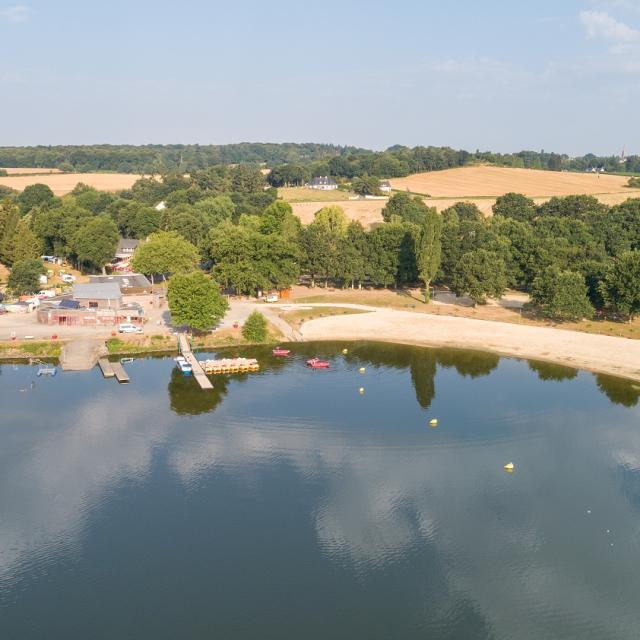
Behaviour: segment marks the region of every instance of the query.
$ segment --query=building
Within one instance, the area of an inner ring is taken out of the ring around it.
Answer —
[[[117,274],[105,276],[99,275],[90,275],[90,284],[116,283],[120,288],[123,295],[138,295],[151,293],[152,289],[152,285],[148,278],[142,274],[132,273],[126,274]]]
[[[115,271],[127,272],[130,271],[130,261],[136,249],[139,245],[141,241],[136,239],[123,239],[121,238],[118,243],[114,257],[110,265],[111,269]]]
[[[73,288],[73,299],[79,302],[81,306],[90,309],[119,309],[122,305],[122,293],[119,285],[115,282],[106,282],[102,283],[75,284]]]
[[[379,184],[379,188],[382,193],[391,193],[392,188],[390,182],[387,180],[381,180]]]
[[[330,177],[325,176],[323,177],[314,177],[306,186],[311,189],[322,190],[334,190],[338,187],[337,183],[334,179]]]

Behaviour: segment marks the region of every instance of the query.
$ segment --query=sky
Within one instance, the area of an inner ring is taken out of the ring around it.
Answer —
[[[325,0],[316,4],[297,0],[180,0],[111,0],[107,3],[83,0],[0,0],[0,145],[127,143],[323,142],[382,149],[394,144],[447,146],[505,152],[528,149],[580,154],[640,153],[640,136],[634,122],[640,98],[640,0],[539,0],[534,3],[505,0],[439,0]]]

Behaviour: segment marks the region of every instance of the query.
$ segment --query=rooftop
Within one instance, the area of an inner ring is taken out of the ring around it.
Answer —
[[[103,283],[75,284],[73,288],[73,299],[112,300],[120,299],[122,295],[120,287],[116,282],[107,282]]]

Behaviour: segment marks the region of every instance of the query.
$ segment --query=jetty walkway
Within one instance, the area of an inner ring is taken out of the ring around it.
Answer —
[[[214,388],[211,382],[206,375],[199,362],[191,350],[188,338],[186,334],[179,334],[178,340],[179,342],[179,350],[182,355],[192,367],[193,376],[203,390],[211,390]]]

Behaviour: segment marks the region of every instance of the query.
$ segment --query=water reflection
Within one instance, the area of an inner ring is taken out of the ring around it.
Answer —
[[[538,361],[529,361],[528,365],[531,370],[537,373],[540,380],[547,381],[555,381],[572,380],[577,377],[578,372],[576,369],[553,363]]]
[[[597,374],[596,377],[597,386],[612,402],[627,407],[633,407],[637,405],[640,398],[640,384],[603,374]]]
[[[147,553],[161,555],[162,531],[183,520],[187,532],[197,517],[207,534],[200,544],[187,534],[165,543],[180,560],[162,583],[190,620],[232,620],[220,637],[251,621],[259,600],[274,608],[286,601],[287,614],[246,629],[246,638],[275,629],[293,609],[323,614],[306,637],[347,637],[343,627],[326,627],[340,608],[322,599],[333,592],[349,613],[352,637],[517,638],[636,638],[639,579],[636,569],[640,512],[637,496],[640,443],[636,428],[639,411],[611,406],[596,390],[591,376],[477,354],[361,344],[340,355],[342,345],[303,345],[290,360],[277,360],[265,352],[260,375],[214,377],[214,392],[204,393],[164,360],[141,362],[130,386],[122,388],[86,374],[44,382],[29,399],[0,388],[3,414],[0,440],[0,604],[30,597],[31,590],[16,582],[22,574],[37,583],[63,553],[75,557],[80,571],[68,573],[65,580],[83,580],[86,549],[97,534],[95,521],[110,516],[121,502],[130,505],[126,518],[116,521],[117,539],[138,536],[137,528],[149,528]],[[639,398],[626,382],[597,376],[598,387],[613,401],[632,407]],[[302,361],[311,353],[330,356],[334,365],[328,373],[306,371]],[[126,596],[164,621],[162,603],[133,590]],[[100,574],[105,590],[115,591],[119,572],[135,571],[135,565],[120,566],[114,541],[113,578]],[[434,405],[445,419],[438,430],[424,429],[424,409]],[[8,371],[2,383],[20,387],[27,374]],[[518,471],[509,477],[501,471],[502,463],[514,458]],[[244,611],[240,619],[229,614],[239,593]],[[258,556],[273,560],[272,571],[257,570]],[[364,380],[368,394],[362,399],[349,389]],[[155,486],[160,494],[157,513],[147,494]],[[192,581],[200,592],[191,600],[182,594]],[[200,564],[210,578],[202,582],[192,579]],[[242,591],[234,591],[233,574],[244,574]],[[541,381],[567,379],[561,390]],[[366,377],[357,377],[358,366],[367,366]],[[212,598],[213,582],[225,587]],[[65,581],[50,583],[64,594]],[[224,558],[211,564],[217,548]],[[165,399],[167,377],[170,413]],[[193,605],[204,597],[207,607]]]

